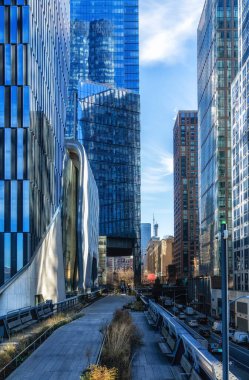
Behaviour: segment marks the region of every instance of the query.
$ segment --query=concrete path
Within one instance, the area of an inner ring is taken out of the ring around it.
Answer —
[[[108,296],[94,303],[90,306],[84,309],[85,316],[73,322],[58,329],[19,367],[7,378],[11,380],[78,380],[82,371],[87,368],[89,364],[95,363],[97,358],[102,341],[102,335],[99,331],[103,324],[111,320],[114,311],[130,301],[132,297],[124,296]]]
[[[139,312],[133,312],[132,316],[135,323],[139,328],[143,335],[143,340],[144,344],[137,352],[133,360],[132,369],[132,380],[174,380],[174,377],[171,371],[171,364],[167,360],[167,359],[160,351],[158,344],[159,341],[161,341],[161,337],[160,333],[156,331],[149,326],[145,317],[143,313]]]

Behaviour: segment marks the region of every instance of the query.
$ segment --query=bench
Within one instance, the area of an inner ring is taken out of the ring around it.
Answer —
[[[148,322],[152,327],[156,327],[158,322],[159,316],[153,309],[149,308],[148,311],[145,311],[144,314],[145,315]]]
[[[8,328],[8,332],[9,336],[13,331],[13,333],[21,331],[23,328],[22,322],[19,316],[17,316],[6,320],[7,330]]]
[[[163,326],[161,332],[164,340],[163,341],[158,343],[160,349],[163,354],[169,357],[174,357],[174,352],[176,343],[175,341],[170,335],[167,329]]]
[[[185,372],[185,373],[190,374],[192,370],[193,366],[192,365],[189,361],[185,355],[182,355],[181,359],[180,364],[182,368]]]
[[[189,375],[182,371],[184,370],[179,366],[172,366],[171,369],[173,375],[175,380],[188,380],[189,376]]]
[[[47,318],[53,315],[53,311],[52,311],[50,306],[48,305],[44,305],[44,306],[38,309],[37,310],[37,316],[39,320],[42,320]]]
[[[28,314],[21,316],[21,321],[23,325],[24,328],[25,326],[25,328],[34,324],[37,323],[37,320],[34,320],[32,317],[31,313],[29,312]]]

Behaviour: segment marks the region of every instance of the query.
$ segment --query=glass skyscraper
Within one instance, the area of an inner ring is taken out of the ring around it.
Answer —
[[[220,230],[221,222],[225,220],[230,231],[232,227],[232,200],[231,155],[231,129],[230,112],[231,98],[230,94],[231,84],[238,70],[238,0],[210,0],[205,2],[198,29],[198,94],[199,146],[199,189],[200,221],[200,275],[212,278],[212,287],[220,287],[219,279],[221,274],[220,255],[220,242],[214,237]],[[228,261],[230,278],[232,278],[232,240],[229,236],[228,243]]]
[[[248,137],[249,123],[248,117],[249,111],[249,105],[248,101],[249,93],[249,5],[248,1],[239,0],[239,71],[232,85],[232,168],[233,190],[233,250],[234,286],[235,290],[248,292],[249,288],[249,228],[248,224],[249,218],[249,183],[248,179],[249,171],[249,141]]]
[[[68,114],[67,115],[67,135],[76,137],[84,145],[99,190],[100,206],[100,236],[107,238],[106,251],[108,256],[134,256],[134,264],[136,279],[140,278],[140,122],[139,85],[138,0],[71,0],[71,65]],[[76,113],[74,105],[78,105]]]
[[[30,260],[60,204],[62,167],[64,148],[64,135],[66,115],[67,90],[69,71],[69,1],[65,0],[44,1],[40,0],[0,0],[0,7],[0,284],[6,282]]]

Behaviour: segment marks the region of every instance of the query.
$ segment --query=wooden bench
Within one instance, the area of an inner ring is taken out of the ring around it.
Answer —
[[[28,313],[28,314],[21,316],[21,321],[23,325],[24,329],[25,328],[34,324],[37,323],[37,320],[34,320],[32,317],[31,313]]]
[[[51,309],[49,305],[46,305],[37,310],[37,316],[39,320],[42,320],[47,318],[53,315],[53,311]]]
[[[14,333],[21,331],[23,328],[22,322],[19,316],[7,319],[7,321],[6,322],[9,335],[11,335],[12,331]]]

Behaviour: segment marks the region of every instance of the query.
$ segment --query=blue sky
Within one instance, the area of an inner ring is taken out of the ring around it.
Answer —
[[[196,48],[196,33],[203,6],[205,0],[140,0],[140,77],[141,99],[141,126],[142,132],[141,136],[142,178],[142,222],[152,222],[154,212],[156,220],[159,224],[159,236],[173,234],[174,230],[173,201],[173,129],[175,117],[178,110],[189,109],[196,109],[197,105]]]

